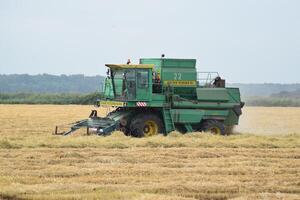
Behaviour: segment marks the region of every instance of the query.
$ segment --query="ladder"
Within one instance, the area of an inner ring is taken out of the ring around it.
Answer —
[[[176,129],[175,128],[172,117],[171,113],[170,108],[164,108],[163,111],[163,117],[165,126],[165,130],[166,134],[167,134],[172,131]]]

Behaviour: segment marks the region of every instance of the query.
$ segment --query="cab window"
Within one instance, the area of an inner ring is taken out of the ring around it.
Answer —
[[[148,70],[139,70],[137,73],[137,79],[138,87],[141,88],[147,88],[149,87],[148,82],[149,73]]]

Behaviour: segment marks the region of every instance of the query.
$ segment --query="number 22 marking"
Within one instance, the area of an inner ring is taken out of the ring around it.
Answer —
[[[174,80],[181,80],[181,73],[174,73]]]

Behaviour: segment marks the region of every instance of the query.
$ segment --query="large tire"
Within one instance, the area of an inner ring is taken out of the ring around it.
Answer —
[[[146,137],[156,135],[163,132],[163,124],[160,118],[156,115],[150,113],[147,113],[143,114],[139,114],[135,116],[132,120],[130,124],[130,132],[133,137]]]
[[[224,123],[221,122],[216,120],[207,120],[203,122],[201,128],[202,131],[207,132],[218,135],[225,135],[226,133],[226,128],[224,124]]]

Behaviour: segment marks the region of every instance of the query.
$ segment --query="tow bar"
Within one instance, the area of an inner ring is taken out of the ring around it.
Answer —
[[[115,130],[116,130],[118,122],[112,119],[105,117],[106,118],[98,117],[97,115],[97,111],[93,109],[88,119],[81,120],[70,124],[56,126],[55,129],[54,134],[57,135],[62,135],[66,136],[71,134],[75,132],[77,130],[81,128],[86,127],[87,129],[87,133],[89,136],[90,132],[90,128],[91,129],[98,135],[103,135],[101,136],[109,135]],[[65,131],[59,132],[59,129],[64,128],[65,128],[68,127],[69,131]]]

